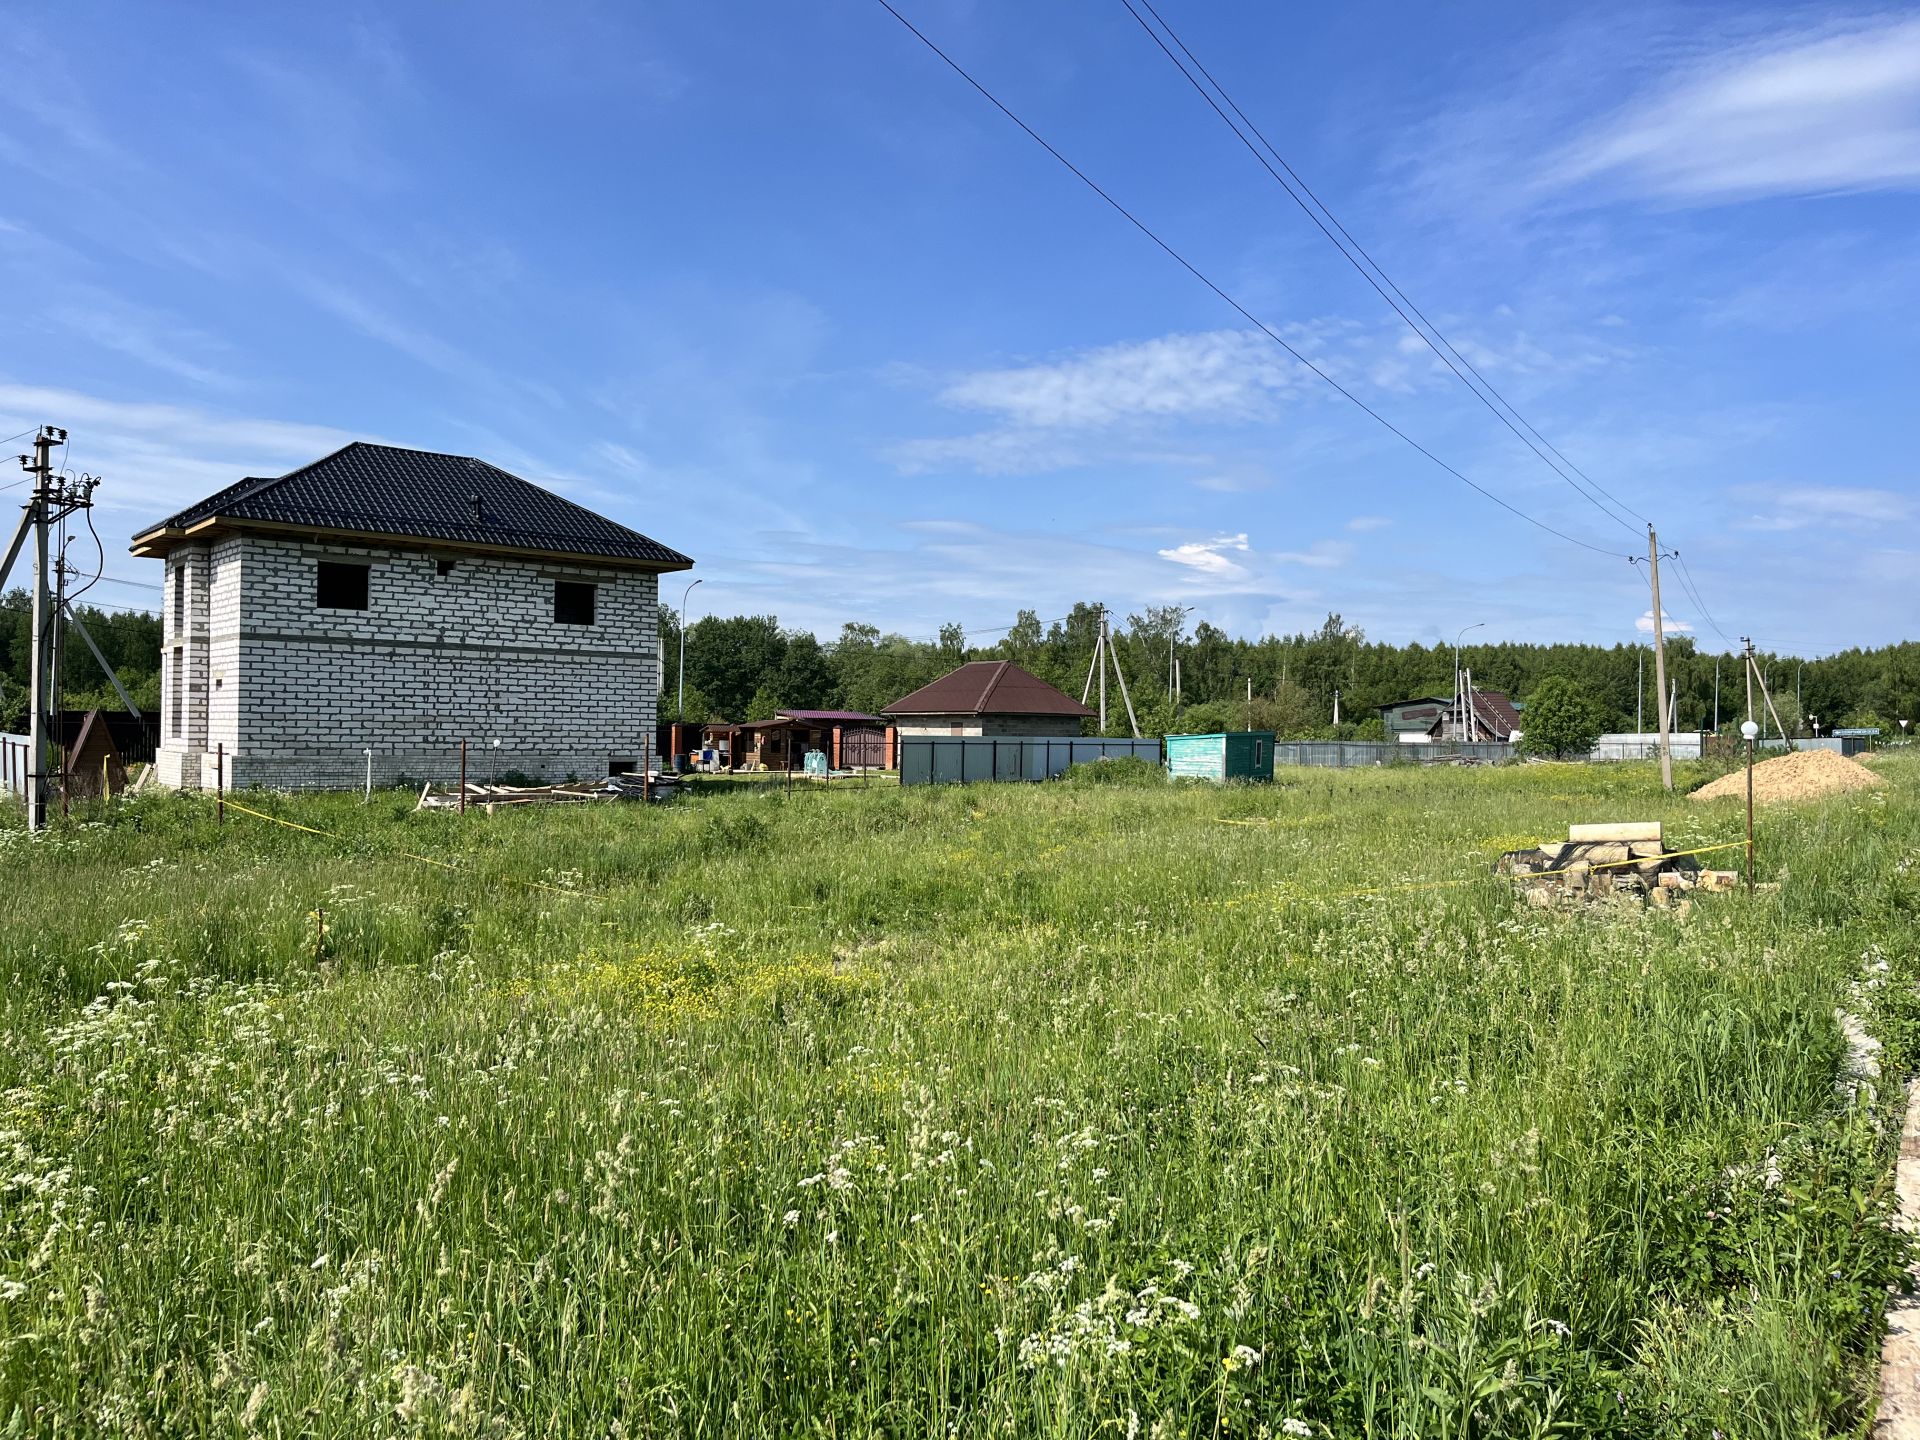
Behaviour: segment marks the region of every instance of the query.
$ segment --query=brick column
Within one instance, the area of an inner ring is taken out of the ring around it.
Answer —
[[[884,758],[883,768],[890,770],[896,768],[897,759],[896,754],[896,746],[897,728],[890,725],[885,729]]]
[[[842,768],[841,761],[842,727],[836,724],[831,730],[830,761],[830,768],[836,770]]]

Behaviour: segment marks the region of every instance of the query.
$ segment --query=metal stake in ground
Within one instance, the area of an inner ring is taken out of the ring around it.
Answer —
[[[467,794],[467,742],[463,737],[459,747],[459,798],[458,813],[464,814],[466,808]]]
[[[1748,889],[1750,897],[1754,894],[1754,798],[1753,785],[1754,745],[1758,730],[1757,724],[1750,718],[1742,723],[1741,731],[1746,743],[1747,840],[1746,844]]]
[[[216,824],[224,824],[224,741],[216,744]]]

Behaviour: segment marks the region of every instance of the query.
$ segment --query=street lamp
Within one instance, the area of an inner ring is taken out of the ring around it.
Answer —
[[[691,580],[683,592],[683,598],[679,613],[679,649],[677,714],[684,724],[684,664],[687,626],[686,617],[688,600],[692,589],[703,582],[703,578]]]
[[[1809,713],[1808,719],[1814,733],[1814,737],[1818,739],[1819,733],[1819,723],[1817,715]]]
[[[1458,655],[1461,641],[1466,633],[1473,629],[1483,628],[1486,622],[1475,622],[1464,627],[1458,632],[1453,647],[1455,698],[1456,709],[1459,713],[1459,722],[1463,728],[1466,724],[1466,709],[1461,702],[1461,673]]]
[[[1196,607],[1192,606],[1173,607],[1177,610],[1177,620],[1170,639],[1168,681],[1170,702],[1174,702],[1178,693],[1177,648],[1185,618]]]

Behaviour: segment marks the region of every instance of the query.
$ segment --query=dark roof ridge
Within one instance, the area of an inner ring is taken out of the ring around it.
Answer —
[[[984,713],[992,695],[1006,673],[1011,661],[1003,658],[1000,662],[981,662],[990,664],[992,668],[986,683],[982,690],[975,707],[977,712]]]

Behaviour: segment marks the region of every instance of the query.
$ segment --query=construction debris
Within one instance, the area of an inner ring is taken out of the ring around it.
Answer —
[[[1812,800],[1842,792],[1877,788],[1884,784],[1883,779],[1856,761],[1829,750],[1819,749],[1788,753],[1756,764],[1752,772],[1754,801],[1758,805]],[[1695,802],[1745,797],[1747,777],[1743,768],[1722,777],[1690,793]]]
[[[678,777],[655,771],[649,775],[623,774],[600,779],[543,786],[514,786],[468,782],[464,788],[464,809],[483,808],[490,814],[498,806],[538,804],[570,804],[617,800],[664,800],[672,797],[678,790]],[[430,783],[423,788],[416,809],[463,809],[461,786],[437,792]]]
[[[1673,907],[1684,912],[1692,890],[1732,890],[1738,882],[1737,872],[1702,870],[1692,856],[1667,852],[1660,821],[1571,826],[1567,843],[1548,843],[1533,849],[1508,852],[1495,864],[1498,873],[1511,875],[1530,904],[1540,908],[1602,899],[1631,898],[1662,908]]]

